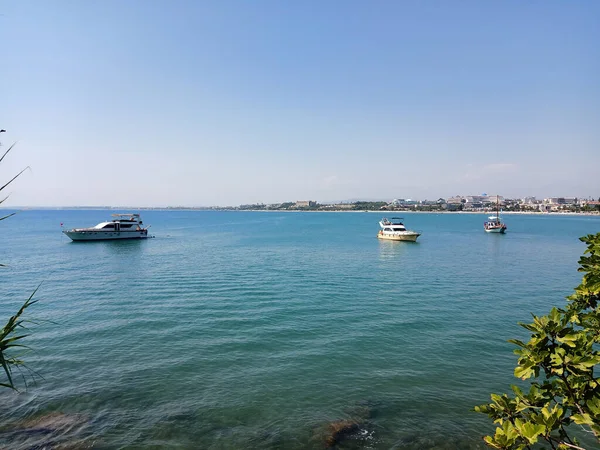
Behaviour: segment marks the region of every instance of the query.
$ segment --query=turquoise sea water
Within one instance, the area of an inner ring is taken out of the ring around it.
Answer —
[[[577,237],[600,231],[600,217],[506,215],[507,235],[489,235],[483,232],[484,214],[404,214],[407,227],[424,232],[416,244],[376,240],[380,213],[322,213],[141,211],[155,238],[144,241],[73,243],[59,232],[61,221],[66,227],[95,225],[116,211],[24,211],[0,224],[0,263],[10,264],[0,271],[0,318],[4,322],[42,281],[28,317],[40,320],[26,341],[33,350],[25,356],[29,367],[37,372],[36,383],[20,394],[0,390],[0,448],[234,448],[325,448],[331,423],[349,419],[359,424],[339,442],[338,448],[457,449],[482,448],[481,436],[492,429],[486,418],[470,411],[474,405],[488,401],[490,391],[508,391],[516,358],[507,339],[527,336],[516,323],[561,303],[581,279],[576,263],[585,247]]]

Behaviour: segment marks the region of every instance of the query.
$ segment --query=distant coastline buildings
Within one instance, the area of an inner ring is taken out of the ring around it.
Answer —
[[[223,208],[202,208],[205,209],[267,210],[351,211],[372,211],[376,210],[387,211],[451,211],[484,212],[492,210],[498,205],[505,211],[510,212],[600,212],[600,199],[582,199],[574,197],[551,197],[539,200],[535,197],[529,196],[522,198],[512,199],[498,195],[471,195],[463,196],[459,195],[433,200],[416,200],[408,198],[397,198],[390,201],[365,201],[320,203],[314,200],[302,200],[272,204],[254,204]]]
[[[508,198],[501,195],[456,195],[445,199],[441,198],[434,200],[418,200],[407,198],[397,198],[390,201],[351,201],[319,203],[315,200],[300,200],[268,204],[264,203],[244,204],[237,206],[219,206],[197,207],[176,206],[139,208],[131,206],[111,207],[74,207],[80,209],[167,209],[188,210],[216,210],[239,211],[249,210],[282,211],[400,211],[448,212],[460,211],[469,212],[483,212],[495,211],[497,202],[503,212],[524,212],[557,213],[563,212],[600,214],[600,198],[550,197],[541,200],[531,196],[520,198]]]
[[[317,204],[317,202],[313,201],[298,201],[295,203],[295,207],[300,208],[306,208],[315,207]]]
[[[246,211],[250,210],[259,211],[395,211],[452,212],[457,211],[485,213],[496,209],[496,196],[463,196],[457,195],[446,199],[442,198],[435,200],[420,200],[396,198],[390,201],[352,201],[320,203],[315,200],[302,200],[267,204],[263,203],[245,204],[237,206],[167,206],[141,207],[132,205],[110,206],[74,206],[62,207],[57,209],[129,210],[137,209],[146,210],[192,210],[225,211]],[[540,200],[530,196],[521,198],[512,199],[497,195],[498,202],[503,212],[560,213],[581,213],[600,214],[600,198],[550,197]]]

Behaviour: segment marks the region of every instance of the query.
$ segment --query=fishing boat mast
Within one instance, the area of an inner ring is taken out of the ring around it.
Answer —
[[[496,195],[497,201],[497,205],[496,210],[497,214],[496,219],[498,223],[500,223],[499,214],[499,195]]]

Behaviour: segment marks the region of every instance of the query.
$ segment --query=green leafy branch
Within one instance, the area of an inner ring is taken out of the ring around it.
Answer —
[[[513,375],[524,380],[534,378],[527,394],[513,385],[513,396],[491,394],[492,403],[476,406],[475,411],[486,414],[497,424],[495,435],[483,437],[487,445],[493,448],[511,450],[531,449],[533,445],[544,442],[553,449],[582,449],[573,435],[572,429],[574,424],[592,434],[600,444],[600,378],[595,376],[594,369],[600,362],[598,347],[600,340],[600,233],[579,238],[588,247],[579,261],[579,271],[585,273],[582,282],[568,298],[567,308],[553,308],[546,316],[533,316],[533,323],[519,323],[532,334],[527,343],[515,339],[508,341],[520,347],[514,351],[519,357]]]

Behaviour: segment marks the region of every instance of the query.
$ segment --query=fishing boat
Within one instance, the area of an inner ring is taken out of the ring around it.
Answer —
[[[403,218],[393,218],[390,220],[384,218],[379,222],[381,229],[376,236],[380,239],[399,241],[408,241],[415,242],[421,233],[411,230],[407,230],[401,219]]]
[[[139,214],[112,214],[112,219],[108,221],[99,223],[93,227],[87,228],[76,228],[68,230],[63,230],[64,234],[74,241],[118,240],[119,239],[144,239],[148,237],[148,228],[144,226]]]
[[[496,198],[496,216],[489,216],[487,221],[483,223],[485,232],[490,233],[500,233],[505,234],[507,227],[502,221],[500,217],[499,206],[499,200],[497,195]]]

